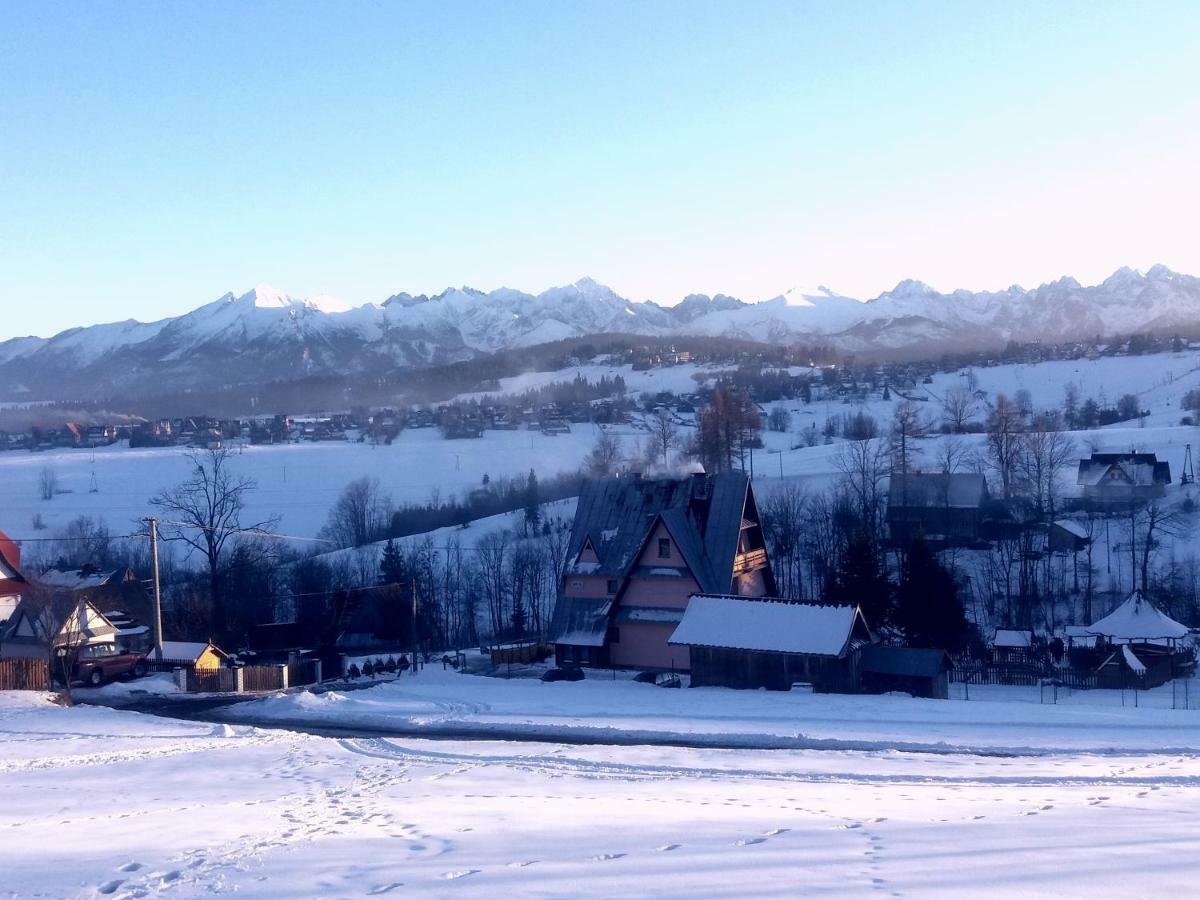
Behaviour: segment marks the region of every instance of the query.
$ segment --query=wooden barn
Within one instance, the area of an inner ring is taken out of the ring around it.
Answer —
[[[717,686],[744,689],[790,690],[794,683],[810,684],[816,692],[857,692],[860,681],[860,653],[875,640],[858,607],[817,605],[733,596],[694,595],[669,643],[690,649],[692,687]]]

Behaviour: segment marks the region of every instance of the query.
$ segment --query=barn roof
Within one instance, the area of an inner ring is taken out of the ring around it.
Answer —
[[[868,641],[871,637],[858,607],[817,605],[729,596],[693,595],[679,625],[668,642],[672,644],[782,653],[839,657],[845,654],[856,636]]]
[[[860,666],[863,672],[875,674],[933,678],[952,668],[952,662],[946,651],[937,649],[899,647],[877,644],[872,644],[863,649]]]
[[[993,647],[1024,649],[1030,648],[1032,644],[1032,632],[1024,630],[997,629],[992,643]]]
[[[1188,629],[1162,612],[1138,590],[1110,614],[1087,628],[1087,633],[1124,641],[1180,639],[1188,634]]]
[[[981,473],[909,473],[893,475],[889,485],[888,504],[890,508],[981,508],[988,499],[986,480]]]

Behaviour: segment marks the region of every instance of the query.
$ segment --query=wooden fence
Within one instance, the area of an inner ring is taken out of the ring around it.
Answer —
[[[186,677],[186,689],[190,692],[233,692],[237,690],[236,673],[234,669],[228,668],[206,669],[192,669],[185,669]]]
[[[284,687],[284,676],[285,668],[280,666],[246,666],[241,669],[243,682],[242,686],[244,691],[270,691],[279,690]]]
[[[14,659],[0,660],[0,690],[28,690],[45,691],[50,689],[49,667],[46,660],[33,658],[18,658]]]

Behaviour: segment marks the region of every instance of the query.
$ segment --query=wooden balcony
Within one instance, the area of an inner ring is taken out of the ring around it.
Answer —
[[[733,575],[739,575],[754,571],[765,567],[767,563],[766,549],[757,549],[736,555],[733,566]]]

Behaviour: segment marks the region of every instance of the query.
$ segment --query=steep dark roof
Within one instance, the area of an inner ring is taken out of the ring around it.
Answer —
[[[1119,467],[1131,485],[1171,484],[1170,468],[1168,461],[1158,461],[1156,453],[1138,453],[1134,452],[1118,453],[1093,453],[1089,459],[1080,459],[1076,484],[1085,485],[1096,485],[1113,466]]]
[[[889,487],[888,504],[890,508],[981,508],[988,499],[986,480],[982,474],[972,473],[910,473],[893,475]]]
[[[952,662],[944,650],[888,646],[875,644],[865,647],[862,653],[860,667],[864,673],[899,676],[922,677],[935,677],[952,667]]]
[[[624,577],[635,565],[648,537],[660,519],[666,525],[703,592],[720,593],[728,592],[749,482],[744,472],[732,472],[713,475],[698,475],[683,479],[642,479],[616,478],[583,482],[568,551],[569,567],[573,565],[588,537],[599,559],[596,564],[578,568],[578,573],[615,578]]]

